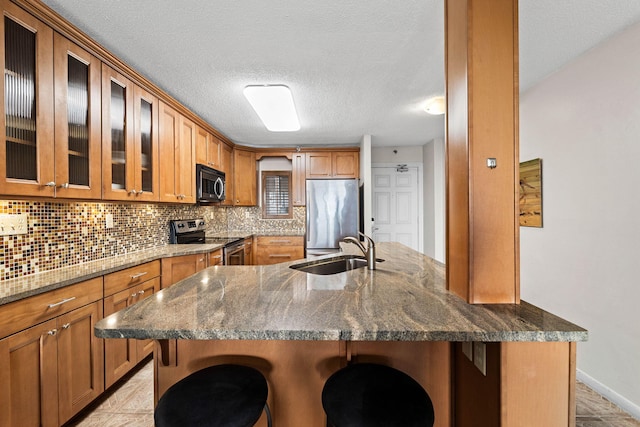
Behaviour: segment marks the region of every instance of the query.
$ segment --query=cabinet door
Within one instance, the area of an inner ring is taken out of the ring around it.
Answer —
[[[332,155],[332,173],[334,178],[359,178],[359,152],[334,152]]]
[[[57,319],[58,336],[58,358],[59,418],[60,425],[64,423],[102,393],[104,389],[103,341],[94,336],[94,326],[102,317],[102,306],[100,300],[63,315]]]
[[[126,78],[103,64],[102,73],[102,135],[103,195],[105,199],[116,200],[133,200],[134,194],[134,155],[133,96],[133,84]]]
[[[171,202],[175,202],[179,201],[177,196],[175,175],[177,168],[177,159],[175,150],[179,140],[180,120],[180,114],[160,100],[159,107],[159,160],[161,173],[160,176],[160,201]]]
[[[207,164],[211,167],[215,169],[220,169],[220,155],[221,143],[219,139],[213,135],[209,134],[207,154]]]
[[[251,238],[247,238],[244,242],[244,265],[253,265],[253,239]]]
[[[210,166],[208,163],[208,145],[210,136],[207,131],[197,126],[196,139],[196,163]]]
[[[101,199],[101,177],[101,64],[99,60],[60,35],[56,33],[54,39],[55,113],[55,173],[56,197]]]
[[[135,86],[134,91],[134,166],[134,183],[133,188],[135,200],[148,201],[159,201],[158,140],[158,99],[147,91]]]
[[[0,194],[53,197],[55,193],[55,177],[52,162],[54,155],[54,140],[53,41],[53,30],[10,2],[3,2],[4,10],[4,17],[0,23],[0,43],[4,51],[0,56],[4,72],[4,87],[0,104],[0,116],[4,121],[5,134],[4,143],[0,145]]]
[[[58,402],[56,340],[56,320],[50,320],[0,340],[0,409],[0,425],[10,427],[58,427]]]
[[[155,278],[147,281],[135,287],[136,298],[135,303],[139,302],[151,296],[160,290],[160,277]],[[147,340],[129,340],[134,341],[136,348],[136,362],[140,361],[153,352],[154,344],[154,340],[149,339]]]
[[[239,206],[255,206],[257,203],[256,186],[257,176],[255,153],[243,150],[234,150],[234,205]]]
[[[226,206],[230,206],[234,204],[234,180],[233,157],[233,149],[225,143],[222,143],[220,148],[221,156],[221,170],[225,172],[226,188],[225,190],[226,194],[226,199],[220,205]]]
[[[292,196],[293,206],[306,206],[306,155],[303,153],[297,153],[292,155],[292,190],[293,192]]]
[[[205,268],[206,268],[206,254],[197,254],[195,255],[188,255],[170,258],[164,258],[161,260],[162,276],[162,289],[166,288],[176,283],[181,280],[186,278]]]
[[[306,155],[306,178],[313,179],[332,178],[332,168],[331,152],[308,152]]]
[[[223,254],[222,249],[218,249],[208,254],[208,262],[207,264],[209,267],[214,266],[219,266],[224,264],[223,261]]]
[[[134,340],[124,339],[104,339],[105,388],[109,387],[136,365],[137,361],[136,348]],[[112,314],[129,306],[137,295],[135,291],[131,288],[119,292],[104,299],[104,315],[107,316]]]
[[[180,135],[179,144],[176,150],[176,185],[179,201],[183,203],[195,203],[195,153],[196,127],[195,123],[183,116],[180,116]]]

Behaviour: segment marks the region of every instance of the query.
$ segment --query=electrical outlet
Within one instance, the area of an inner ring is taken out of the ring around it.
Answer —
[[[462,343],[462,351],[464,355],[469,359],[467,360],[473,361],[473,342],[467,341],[463,342]]]
[[[473,356],[474,364],[480,371],[486,377],[486,344],[483,342],[473,342]]]
[[[106,228],[109,229],[113,228],[114,226],[113,214],[109,214],[106,214]]]
[[[24,213],[19,214],[0,214],[0,236],[5,235],[16,235],[27,234],[28,226],[28,214]]]

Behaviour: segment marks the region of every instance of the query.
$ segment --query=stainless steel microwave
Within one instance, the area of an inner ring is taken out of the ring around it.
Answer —
[[[196,196],[197,202],[202,203],[221,202],[225,200],[225,173],[201,164],[196,164]]]

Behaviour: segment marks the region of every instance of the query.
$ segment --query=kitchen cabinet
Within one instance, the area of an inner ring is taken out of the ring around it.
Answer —
[[[306,179],[328,179],[337,178],[346,179],[359,177],[359,151],[337,151],[327,152],[306,152]]]
[[[221,158],[221,171],[225,172],[226,188],[225,190],[226,194],[226,199],[220,205],[227,206],[232,206],[234,203],[234,199],[233,197],[234,193],[233,176],[234,178],[233,161],[233,148],[225,143],[222,143],[220,148]]]
[[[233,203],[236,206],[255,206],[257,203],[257,172],[255,152],[236,148],[233,152],[234,173],[233,174],[233,190],[234,194]]]
[[[296,260],[304,258],[304,241],[303,236],[257,236],[255,240],[255,265],[267,265]]]
[[[254,238],[250,237],[244,240],[244,265],[254,265],[253,248],[253,239]]]
[[[215,136],[198,126],[196,136],[196,163],[205,165],[220,171],[220,147],[221,143]]]
[[[128,79],[103,63],[102,76],[102,111],[104,124],[102,133],[103,195],[106,200],[156,201],[159,199],[158,142],[158,99],[134,84]]]
[[[48,26],[9,2],[3,2],[5,18],[1,24],[4,50],[2,57],[5,73],[3,97],[0,107],[5,127],[5,141],[0,151],[0,194],[53,197],[99,199],[101,195],[100,128],[100,62],[92,55],[53,31]]]
[[[207,267],[208,254],[195,254],[193,255],[188,255],[161,259],[161,276],[162,274],[161,284],[162,290],[202,270]]]
[[[102,318],[102,277],[35,296],[0,307],[0,395],[4,396],[0,401],[0,426],[19,426],[32,425],[45,427],[62,425],[104,391],[103,340],[96,338],[93,332],[95,323]]]
[[[207,266],[211,267],[212,266],[219,266],[224,265],[223,253],[223,249],[219,249],[209,253],[207,256],[208,262],[207,261]]]
[[[306,206],[306,153],[296,153],[292,155],[292,198],[293,206]]]
[[[195,155],[196,125],[191,121],[163,102],[159,103],[159,140],[161,177],[160,182],[160,200],[166,202],[189,203],[195,203]]]
[[[103,307],[104,315],[107,316],[147,298],[160,290],[160,261],[154,261],[130,268],[104,276],[104,296]],[[104,339],[105,378],[105,388],[109,387],[128,372],[153,351],[153,340],[113,339]]]

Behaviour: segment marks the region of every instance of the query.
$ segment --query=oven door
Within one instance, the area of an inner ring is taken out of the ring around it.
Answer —
[[[232,245],[224,248],[224,256],[225,260],[224,265],[245,265],[244,258],[244,244],[235,244],[237,245]]]

